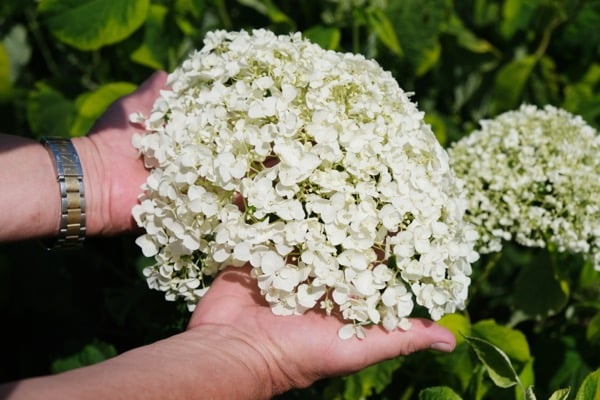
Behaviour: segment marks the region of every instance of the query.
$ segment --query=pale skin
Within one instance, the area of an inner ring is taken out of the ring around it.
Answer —
[[[196,308],[185,331],[160,341],[124,353],[98,364],[55,375],[31,378],[0,385],[0,397],[10,399],[178,399],[267,399],[291,389],[305,387],[323,378],[348,374],[384,360],[428,349],[447,352],[454,350],[455,339],[451,332],[429,320],[413,319],[411,330],[388,332],[379,327],[368,327],[366,339],[341,340],[336,333],[344,323],[334,315],[328,316],[318,310],[297,316],[275,316],[264,302],[247,268],[228,268],[220,275]],[[73,140],[82,162],[86,192],[88,235],[112,235],[136,229],[130,213],[148,173],[131,142],[131,136],[143,128],[131,124],[128,119],[130,113],[140,111],[148,114],[159,91],[165,88],[166,73],[160,72],[150,77],[136,92],[116,102],[101,118],[89,135]],[[53,166],[48,152],[37,142],[11,135],[0,135],[0,187],[4,188],[0,197],[3,228],[0,232],[0,241],[7,241],[52,236],[58,229],[59,197]]]

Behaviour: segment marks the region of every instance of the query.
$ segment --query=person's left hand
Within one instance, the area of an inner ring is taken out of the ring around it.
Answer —
[[[141,193],[140,187],[149,175],[138,152],[132,145],[132,136],[136,133],[143,132],[143,126],[137,126],[129,121],[130,114],[138,112],[148,116],[161,89],[166,89],[165,83],[167,76],[166,72],[160,71],[153,74],[133,93],[120,99],[111,105],[96,123],[88,135],[73,140],[83,162],[86,195],[87,209],[87,226],[88,234],[113,234],[134,229],[136,225],[131,215],[131,211]]]

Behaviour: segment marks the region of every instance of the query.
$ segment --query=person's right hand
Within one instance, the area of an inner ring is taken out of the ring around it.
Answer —
[[[249,268],[229,267],[218,276],[207,293],[199,302],[190,320],[188,330],[207,328],[240,345],[236,351],[224,352],[224,357],[239,355],[239,359],[231,359],[231,365],[247,364],[249,372],[261,376],[268,382],[255,381],[269,390],[267,397],[295,388],[307,387],[319,379],[349,374],[381,361],[427,349],[450,352],[455,346],[455,339],[452,333],[431,321],[422,319],[411,319],[412,326],[411,330],[387,332],[382,327],[374,326],[366,328],[366,339],[339,339],[338,331],[345,323],[335,315],[327,316],[323,311],[311,310],[303,315],[291,316],[275,316],[259,292],[256,282],[249,274]]]

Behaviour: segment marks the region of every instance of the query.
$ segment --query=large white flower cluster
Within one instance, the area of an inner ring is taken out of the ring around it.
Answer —
[[[596,268],[600,269],[600,137],[581,117],[573,115],[564,110],[551,106],[540,108],[530,105],[522,105],[519,109],[503,113],[495,118],[481,122],[481,128],[464,137],[449,149],[451,164],[456,174],[464,180],[470,203],[468,218],[479,230],[478,250],[482,253],[501,251],[503,241],[514,241],[526,247],[544,247],[551,246],[562,252],[581,253],[591,257]]]
[[[156,264],[144,270],[150,287],[166,292],[167,299],[183,298],[192,310],[214,276],[225,266],[251,265],[258,287],[276,315],[297,314],[318,306],[330,313],[335,307],[349,323],[340,332],[341,337],[364,336],[363,324],[382,324],[386,329],[409,328],[408,318],[416,303],[426,308],[434,320],[463,307],[470,282],[471,264],[479,255],[473,251],[477,234],[463,219],[467,201],[460,196],[461,188],[450,169],[447,154],[423,120],[423,115],[388,73],[375,62],[358,55],[327,51],[296,34],[277,36],[266,29],[249,32],[214,31],[207,34],[203,48],[193,53],[167,80],[171,90],[162,92],[148,118],[138,115],[136,120],[144,122],[147,134],[133,138],[151,171],[139,203],[132,212],[137,222],[147,232],[136,240],[146,256],[155,258]]]

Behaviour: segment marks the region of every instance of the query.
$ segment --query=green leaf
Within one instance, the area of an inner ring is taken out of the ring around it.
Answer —
[[[535,318],[545,318],[554,315],[563,309],[566,305],[568,301],[570,293],[569,284],[567,280],[557,274],[551,264],[538,260],[523,266],[515,283],[514,296],[514,306],[530,317]]]
[[[523,363],[527,362],[532,358],[526,336],[520,331],[504,326],[498,324],[493,320],[483,320],[478,322],[472,326],[472,335],[479,337],[497,346],[501,346],[504,353],[511,359]]]
[[[0,42],[0,102],[5,101],[10,98],[12,87],[10,60],[7,52],[4,45]]]
[[[462,400],[462,397],[449,387],[445,386],[437,386],[435,387],[429,387],[420,391],[418,395],[418,400]]]
[[[424,121],[431,126],[431,128],[437,139],[443,147],[445,145],[448,139],[446,124],[444,120],[438,113],[434,112],[427,112],[424,117]]]
[[[80,352],[67,357],[58,359],[53,362],[51,368],[52,373],[58,373],[94,364],[112,357],[116,355],[117,351],[113,345],[95,339],[84,347]]]
[[[378,394],[390,384],[394,372],[402,365],[403,358],[395,358],[371,366],[359,372],[349,376],[344,379],[345,385],[344,396],[344,400],[363,399],[373,394]]]
[[[482,26],[494,24],[500,19],[500,6],[496,2],[487,0],[475,0],[473,10],[473,20],[477,26]]]
[[[371,31],[375,32],[380,41],[393,53],[397,55],[402,55],[403,53],[401,46],[393,26],[383,9],[376,7],[371,7],[366,10],[366,22]]]
[[[560,45],[563,51],[568,51],[572,49],[577,49],[577,65],[582,66],[588,65],[592,62],[598,62],[598,49],[600,45],[600,29],[597,28],[600,26],[600,2],[596,1],[586,1],[582,2],[556,2],[555,4],[567,5],[568,4],[577,4],[576,9],[576,14],[570,17],[567,24],[565,24],[564,29],[558,40],[553,41]]]
[[[539,0],[507,0],[503,2],[502,11],[502,21],[500,27],[500,31],[503,36],[508,39],[510,38],[518,31],[529,26],[532,18],[539,4]]]
[[[72,122],[76,114],[75,106],[73,102],[65,97],[59,92],[44,83],[37,83],[35,90],[31,91],[27,99],[27,117],[31,130],[38,136],[46,135],[51,136],[69,137],[69,133],[71,129]]]
[[[10,80],[14,83],[21,74],[22,70],[27,66],[31,58],[32,50],[29,44],[27,31],[25,26],[18,24],[13,27],[8,34],[4,37],[3,42],[5,49],[8,54],[10,63]]]
[[[499,348],[487,341],[476,337],[468,336],[464,338],[474,350],[479,360],[481,361],[493,382],[499,387],[504,388],[510,388],[520,383],[518,376],[507,355]]]
[[[395,32],[396,37],[401,43],[402,57],[408,61],[416,76],[421,76],[432,69],[440,60],[441,51],[440,36],[451,9],[446,0],[432,0],[425,2],[418,0],[390,0],[386,9],[380,11],[388,18]]]
[[[280,9],[272,0],[238,0],[239,3],[248,7],[252,8],[261,14],[267,16],[271,22],[279,24],[284,24],[289,26],[291,28],[296,26],[293,20],[283,12]]]
[[[586,329],[586,339],[591,343],[596,344],[600,342],[600,313],[597,313],[588,323]]]
[[[116,43],[128,37],[142,25],[146,18],[151,0],[42,0],[37,8],[45,24],[56,38],[82,51],[96,50],[104,46]]]
[[[456,388],[466,388],[474,378],[474,370],[480,365],[473,355],[470,346],[466,343],[464,337],[467,335],[460,335],[460,339],[457,339],[457,345],[453,352],[449,353],[433,353],[436,360],[436,372],[437,376],[444,377],[443,384],[449,384]]]
[[[449,20],[445,27],[445,32],[455,37],[459,46],[460,46],[474,53],[485,53],[489,52],[499,57],[499,52],[489,41],[477,37],[474,33],[464,26],[462,20],[454,13]]]
[[[303,36],[325,49],[329,49],[334,50],[338,48],[340,43],[341,37],[341,31],[337,28],[331,27],[327,27],[320,25],[315,25],[303,32]]]
[[[537,338],[540,343],[540,349],[545,349],[536,356],[536,372],[544,377],[544,382],[550,388],[575,388],[579,387],[585,378],[592,370],[589,366],[586,359],[587,355],[582,352],[581,340],[572,336],[566,335],[562,335],[559,341],[551,340],[547,341]]]
[[[519,59],[511,61],[500,69],[495,76],[494,85],[492,92],[493,98],[493,114],[498,114],[507,110],[516,108],[522,100],[522,94],[526,83],[537,61],[537,57],[530,55]]]
[[[169,48],[165,33],[165,20],[168,10],[165,6],[159,5],[151,5],[148,16],[144,25],[144,38],[143,42],[131,55],[131,59],[136,62],[154,69],[166,69],[167,60],[167,56]]]
[[[534,359],[530,358],[520,370],[518,376],[522,386],[529,388],[524,394],[521,387],[515,387],[515,398],[518,400],[535,400],[535,396],[533,390],[535,379],[534,363]]]
[[[136,85],[124,82],[118,82],[104,85],[93,92],[83,94],[78,97],[75,102],[77,113],[70,132],[70,136],[78,136],[85,135],[90,130],[94,123],[115,100],[132,92],[136,89]]]
[[[422,49],[420,63],[416,66],[415,73],[417,76],[421,76],[429,71],[439,61],[441,54],[442,49],[439,42],[434,42],[431,47],[426,48]]]
[[[564,89],[564,100],[562,107],[571,112],[580,116],[590,123],[594,122],[599,123],[600,117],[600,94],[598,93],[597,86],[600,81],[600,64],[596,63],[590,65],[588,69],[580,81],[566,86]]]
[[[531,102],[535,104],[557,104],[562,98],[561,94],[562,86],[562,79],[557,73],[555,61],[546,55],[542,55],[539,60],[536,68],[531,75],[529,83],[530,90],[527,92],[531,94]]]
[[[443,317],[436,323],[444,327],[452,332],[456,338],[458,345],[464,341],[464,336],[471,335],[471,323],[464,315],[455,313],[453,314],[448,314]]]
[[[600,272],[594,266],[592,260],[588,259],[584,261],[580,271],[578,282],[580,287],[584,288],[589,287],[600,286]]]
[[[600,368],[587,376],[584,380],[576,394],[575,400],[585,400],[596,399],[600,398]]]
[[[570,391],[569,387],[564,389],[560,389],[554,392],[549,399],[550,400],[568,400],[569,398]]]

